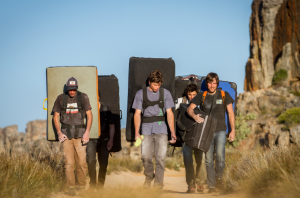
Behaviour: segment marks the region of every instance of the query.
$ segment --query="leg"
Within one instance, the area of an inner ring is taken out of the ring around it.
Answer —
[[[196,166],[196,174],[195,179],[197,184],[203,184],[205,180],[205,176],[206,172],[205,167],[203,162],[202,164],[203,155],[203,151],[202,151],[198,149],[194,149],[194,153],[195,159],[197,165]]]
[[[163,186],[164,175],[165,165],[166,151],[167,153],[168,138],[166,134],[154,134],[154,151],[156,163],[155,171],[155,175],[154,186]]]
[[[65,169],[67,181],[67,186],[70,187],[75,187],[75,182],[74,165],[75,162],[74,157],[75,150],[74,148],[73,141],[68,139],[63,142],[64,153],[65,163]]]
[[[219,133],[218,131],[215,141],[216,141],[215,146],[216,144],[216,178],[219,180],[221,180],[223,176],[223,172],[225,167],[225,152],[226,136],[226,132],[224,131],[220,131]]]
[[[144,135],[144,138],[141,145],[141,150],[142,154],[141,158],[143,162],[144,168],[144,175],[146,176],[146,180],[145,185],[150,185],[151,181],[153,180],[154,172],[152,158],[153,160],[152,154],[153,156],[154,148],[154,140],[153,135]]]
[[[105,141],[99,140],[98,145],[98,155],[99,167],[98,184],[99,186],[103,187],[105,180],[107,169],[108,164],[109,152],[107,148],[107,145],[108,141]]]
[[[214,158],[215,139],[215,134],[214,133],[214,137],[212,141],[209,149],[205,156],[205,160],[207,175],[207,183],[209,188],[215,188],[216,184],[215,175]]]
[[[86,143],[84,146],[82,143],[82,138],[77,138],[79,139],[72,139],[74,143],[76,152],[75,153],[76,172],[78,180],[79,187],[80,186],[81,186],[85,187],[86,183],[86,171],[87,167],[86,160]]]
[[[189,147],[188,145],[184,145],[183,150],[183,157],[186,173],[186,182],[189,188],[190,187],[195,187],[195,174],[193,164],[193,148]]]
[[[86,153],[87,151],[87,157],[88,171],[90,179],[90,187],[95,187],[96,185],[96,154],[97,144],[97,140],[90,140],[87,144]]]

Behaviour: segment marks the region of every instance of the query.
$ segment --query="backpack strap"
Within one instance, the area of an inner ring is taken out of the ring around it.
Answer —
[[[150,106],[153,106],[157,104],[159,105],[159,108],[163,109],[164,107],[164,89],[162,88],[159,89],[159,99],[156,101],[151,101],[148,99],[147,92],[148,87],[144,87],[142,88],[143,92],[143,102],[142,107],[144,110]],[[147,117],[143,116],[142,123],[151,123],[159,121],[165,121],[165,116],[163,115],[159,116],[155,116]]]
[[[201,108],[203,111],[203,107],[204,103],[207,93],[207,91],[204,91],[203,94],[202,99],[202,103]]]
[[[222,99],[224,108],[226,111],[225,98],[225,91],[221,90]]]

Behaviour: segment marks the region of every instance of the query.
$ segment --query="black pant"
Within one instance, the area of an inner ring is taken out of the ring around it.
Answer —
[[[108,138],[104,140],[90,140],[87,144],[87,159],[88,169],[90,180],[90,186],[95,187],[96,185],[96,152],[98,152],[98,160],[100,168],[99,167],[98,182],[99,187],[104,185],[107,169],[108,162],[109,152],[107,148]]]

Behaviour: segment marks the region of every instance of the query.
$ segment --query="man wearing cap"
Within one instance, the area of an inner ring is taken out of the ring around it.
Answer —
[[[98,187],[103,187],[105,180],[107,169],[108,163],[109,153],[113,145],[113,141],[115,132],[115,128],[114,121],[112,113],[110,109],[107,105],[103,104],[99,101],[100,110],[100,117],[101,133],[100,138],[89,141],[87,145],[87,159],[88,169],[90,180],[90,190],[93,191],[96,186],[96,152],[98,152],[99,171],[98,176]],[[100,100],[101,94],[100,96],[100,91],[98,91],[99,99]]]
[[[89,135],[92,122],[92,115],[90,103],[87,94],[78,91],[78,82],[76,78],[72,77],[67,80],[66,84],[66,88],[67,92],[59,95],[56,100],[53,109],[54,114],[53,119],[54,124],[59,138],[59,141],[63,143],[65,162],[66,176],[67,178],[68,194],[74,196],[76,195],[75,184],[74,164],[76,164],[76,173],[79,185],[79,189],[84,189],[86,182],[86,171],[87,167],[86,162],[86,145],[89,141]],[[84,124],[84,118],[87,117],[86,127]],[[61,124],[61,129],[59,123],[59,117]]]

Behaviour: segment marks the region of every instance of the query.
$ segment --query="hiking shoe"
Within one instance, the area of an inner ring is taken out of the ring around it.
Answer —
[[[75,187],[70,187],[68,193],[67,191],[67,195],[72,196],[76,196],[76,192]]]
[[[195,193],[195,187],[188,187],[187,193]]]
[[[149,179],[147,177],[143,185],[146,189],[147,188],[151,187],[151,185],[152,179]]]
[[[222,178],[216,178],[216,187],[219,189],[223,189],[223,183]]]
[[[209,188],[208,194],[217,193],[218,192],[216,188]]]
[[[197,192],[203,192],[204,191],[204,187],[203,184],[197,184]]]

